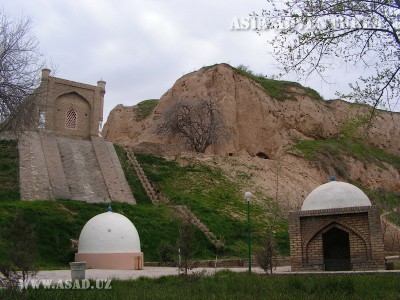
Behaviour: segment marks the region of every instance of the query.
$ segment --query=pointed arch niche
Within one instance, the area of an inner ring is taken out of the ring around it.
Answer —
[[[54,124],[55,132],[62,135],[71,137],[90,138],[91,111],[90,103],[83,97],[77,93],[73,92],[64,94],[58,97],[55,104],[55,111]]]

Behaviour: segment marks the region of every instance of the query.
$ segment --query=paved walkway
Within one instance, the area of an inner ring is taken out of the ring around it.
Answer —
[[[146,267],[142,270],[111,270],[89,269],[85,270],[85,278],[90,279],[136,279],[140,277],[146,277],[155,278],[168,275],[178,275],[178,269],[171,267]],[[50,271],[39,271],[35,279],[52,279],[56,281],[61,280],[67,280],[71,279],[71,270],[52,270]],[[248,268],[197,268],[189,272],[198,272],[205,270],[210,275],[219,271],[228,269],[234,272],[247,272]],[[278,267],[275,271],[275,273],[290,273],[290,266],[286,267]],[[255,273],[265,273],[260,267],[253,267],[252,270]]]
[[[127,280],[131,279],[133,280],[142,277],[156,278],[169,275],[178,275],[178,269],[173,267],[146,267],[142,270],[113,270],[87,269],[85,272],[85,279],[118,279]],[[350,274],[381,273],[400,273],[400,270],[356,271],[326,272],[291,272],[291,266],[284,266],[282,267],[278,267],[274,270],[274,274]],[[41,271],[36,275],[36,279],[52,279],[53,281],[66,280],[71,280],[71,270],[52,270],[50,271]],[[222,270],[229,270],[235,272],[247,272],[248,268],[197,268],[190,271],[191,273],[205,270],[207,275],[210,275]],[[260,267],[252,267],[252,272],[255,273],[261,274],[265,273]]]

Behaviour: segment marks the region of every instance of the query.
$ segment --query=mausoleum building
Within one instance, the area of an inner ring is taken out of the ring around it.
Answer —
[[[113,144],[101,138],[100,133],[101,124],[103,119],[103,108],[106,83],[102,80],[98,81],[96,86],[50,76],[50,70],[43,69],[41,85],[37,90],[36,111],[32,111],[32,115],[37,113],[39,122],[18,140],[20,189],[21,200],[70,199],[91,202],[125,202],[133,204],[136,202],[127,182]]]
[[[301,210],[289,213],[291,263],[292,271],[300,271],[323,270],[327,271],[344,270],[365,270],[384,269],[384,251],[379,209],[371,203],[365,193],[355,186],[344,182],[331,181],[318,187],[309,194],[304,201]]]

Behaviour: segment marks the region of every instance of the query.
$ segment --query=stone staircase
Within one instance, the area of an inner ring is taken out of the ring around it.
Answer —
[[[131,164],[132,164],[147,195],[153,204],[157,205],[157,204],[161,203],[160,199],[154,190],[154,189],[144,172],[136,158],[131,148],[125,147],[125,150],[127,154],[127,156]]]
[[[203,233],[212,244],[218,249],[222,247],[223,247],[223,242],[216,237],[214,233],[210,231],[208,227],[195,216],[186,205],[174,205],[173,207],[184,219],[188,220],[200,230],[203,232]]]
[[[154,189],[136,158],[132,149],[128,147],[124,147],[130,162],[133,166],[148,196],[153,204],[157,205],[161,203],[168,204],[175,209],[176,212],[183,218],[191,221],[191,223],[197,227],[217,249],[223,247],[223,242],[216,237],[215,234],[210,231],[207,226],[198,219],[190,210],[186,205],[172,205],[169,200],[166,196],[160,197],[160,193],[157,194]]]

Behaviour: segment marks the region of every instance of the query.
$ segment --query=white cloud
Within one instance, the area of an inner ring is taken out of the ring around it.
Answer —
[[[45,0],[4,0],[3,5],[5,11],[17,17],[23,14],[32,18],[34,22],[34,32],[40,41],[41,49],[47,59],[51,59],[60,68],[57,76],[76,81],[93,84],[101,78],[107,81],[105,103],[105,118],[113,107],[119,103],[132,105],[144,99],[158,98],[171,87],[180,76],[204,66],[222,62],[229,63],[234,66],[241,64],[247,65],[256,72],[270,74],[276,73],[275,61],[267,53],[267,41],[270,35],[266,34],[259,36],[253,31],[230,31],[233,17],[247,17],[251,11],[260,11],[268,3],[263,0],[250,1],[246,0],[218,1],[211,0],[197,1],[172,0],[168,1],[156,0],[82,0],[78,1],[68,0],[49,1]],[[332,97],[334,92],[321,83],[317,77],[306,82],[316,89],[322,88],[326,97]],[[345,84],[341,81],[339,89]]]

